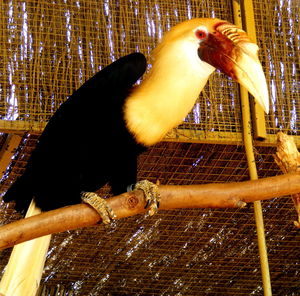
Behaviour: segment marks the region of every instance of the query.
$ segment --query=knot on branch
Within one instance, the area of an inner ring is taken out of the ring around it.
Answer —
[[[128,209],[132,209],[136,208],[139,202],[139,198],[136,196],[136,192],[131,192],[126,195],[126,197],[125,202]]]

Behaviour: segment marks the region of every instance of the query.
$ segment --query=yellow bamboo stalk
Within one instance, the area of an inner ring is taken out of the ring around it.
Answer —
[[[39,286],[45,262],[46,256],[50,241],[52,235],[48,235],[22,243],[14,247],[0,283],[0,295],[7,296],[35,296]],[[34,216],[41,213],[40,209],[38,209],[32,200],[30,207],[27,212],[26,217]]]
[[[250,177],[251,180],[256,180],[258,177],[253,148],[253,140],[251,130],[251,119],[250,112],[249,95],[247,91],[244,87],[240,86],[240,92],[242,109],[243,129],[243,135]],[[260,259],[261,268],[264,293],[265,296],[272,296],[270,275],[267,251],[265,236],[264,225],[261,203],[260,201],[254,201],[254,212],[256,224]],[[236,25],[242,28],[242,14],[245,19],[247,24],[247,32],[251,34],[250,38],[255,42],[256,40],[254,18],[253,5],[252,0],[245,0],[243,3],[243,12],[239,1],[233,0],[234,17]],[[259,125],[257,119],[255,124],[256,134],[260,132],[258,131],[264,128],[256,129]],[[255,113],[256,120],[261,112],[256,109]],[[264,137],[262,133],[260,137]]]

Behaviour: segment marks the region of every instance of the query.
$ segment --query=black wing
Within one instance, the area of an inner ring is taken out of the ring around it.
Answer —
[[[145,57],[139,53],[134,53],[121,58],[103,69],[87,81],[64,102],[50,119],[40,138],[36,148],[28,162],[25,172],[11,187],[3,198],[5,202],[16,200],[16,210],[22,211],[26,209],[34,196],[37,205],[43,210],[48,210],[72,204],[80,203],[80,191],[102,187],[111,177],[111,164],[114,160],[115,148],[112,148],[119,133],[124,136],[123,107],[124,101],[133,85],[144,73],[147,66]],[[129,140],[126,134],[125,142]]]

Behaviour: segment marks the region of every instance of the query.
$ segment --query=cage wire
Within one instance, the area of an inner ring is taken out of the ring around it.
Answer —
[[[255,17],[255,21],[258,39],[258,44],[261,50],[260,56],[265,70],[269,86],[270,100],[270,113],[267,119],[267,132],[271,134],[276,133],[280,130],[293,135],[299,135],[300,93],[300,71],[299,67],[300,55],[300,27],[299,23],[300,11],[300,6],[299,1],[260,1],[254,0]]]
[[[263,295],[255,225],[252,206],[248,205],[245,209],[189,209],[158,212],[154,217],[137,216],[116,221],[110,225],[70,231],[54,235],[48,253],[39,295]],[[187,0],[183,1],[141,0],[70,1],[66,0],[48,1],[24,1],[6,0],[0,2],[0,46],[1,50],[0,69],[0,119],[2,128],[25,124],[42,128],[62,102],[88,78],[114,60],[133,51],[140,51],[149,58],[151,51],[165,31],[178,22],[194,17],[217,17],[233,22],[232,1]],[[220,136],[231,139],[241,132],[241,120],[239,94],[237,84],[217,71],[211,78],[192,110],[179,128],[174,130],[170,137],[177,141],[183,130],[191,130],[196,138],[200,135],[204,137],[202,144],[171,142],[163,142],[151,148],[139,158],[138,179],[158,180],[163,184],[173,184],[177,185],[243,181],[249,179],[246,157],[243,146],[205,143],[206,131],[219,142]],[[299,0],[254,0],[255,19],[260,55],[269,86],[271,108],[270,113],[266,118],[268,134],[274,134],[280,129],[290,134],[298,135],[299,119],[300,49]],[[292,224],[296,215],[290,198],[281,198],[263,202],[264,217],[273,295],[300,295],[299,275],[300,271],[300,233]],[[31,129],[23,136],[22,141],[1,181],[1,192],[5,192],[15,178],[23,173],[26,163],[38,140],[37,130]],[[274,147],[256,147],[256,158],[259,176],[264,177],[276,175],[280,173],[273,159]],[[1,225],[22,218],[13,209],[13,203],[5,205],[2,201],[0,213]],[[11,249],[0,252],[1,271],[6,266]],[[101,189],[102,196],[109,196],[109,187]],[[3,147],[7,134],[0,134],[0,143]]]

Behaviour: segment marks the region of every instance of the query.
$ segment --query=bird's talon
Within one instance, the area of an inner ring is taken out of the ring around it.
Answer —
[[[146,201],[146,205],[145,203],[144,209],[147,209],[149,207],[150,203],[150,199],[149,199],[147,200]]]
[[[137,183],[136,184],[134,189],[136,190],[141,189],[144,193],[146,201],[146,204],[144,208],[149,208],[148,212],[150,216],[155,215],[153,214],[157,213],[160,201],[160,195],[158,191],[158,186],[155,184],[146,180],[144,180]]]
[[[110,223],[112,219],[116,218],[115,214],[108,204],[106,200],[102,198],[97,194],[93,192],[83,192],[82,191],[81,196],[82,201],[88,204],[94,208],[98,213],[101,217],[104,224],[108,224]]]

